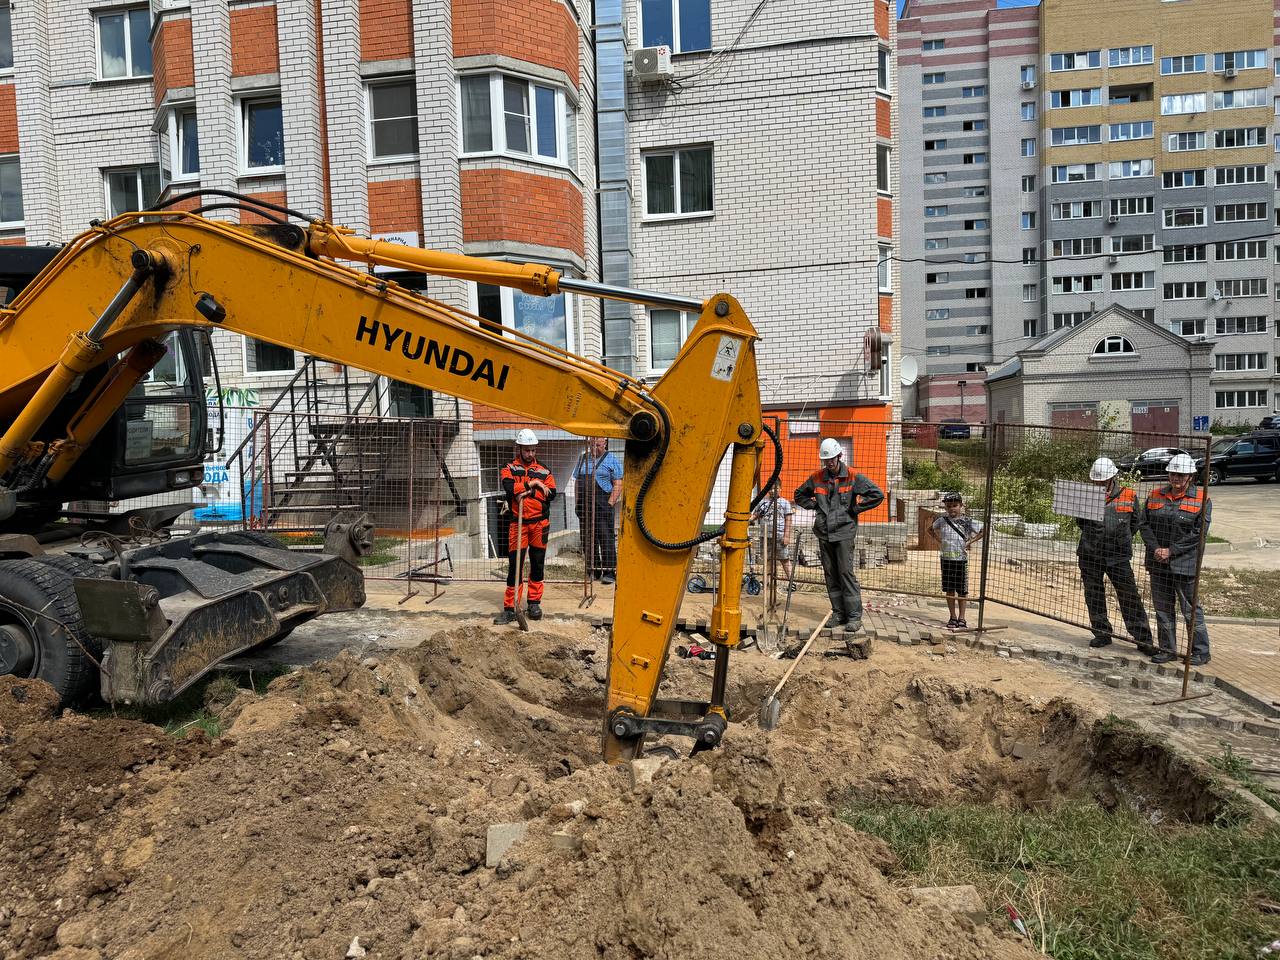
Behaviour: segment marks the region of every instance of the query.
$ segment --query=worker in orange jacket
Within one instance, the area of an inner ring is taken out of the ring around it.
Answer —
[[[508,533],[508,573],[502,613],[493,619],[495,624],[506,625],[518,620],[515,613],[517,598],[516,579],[524,551],[530,557],[530,571],[528,581],[528,618],[534,620],[542,619],[541,599],[544,591],[544,570],[549,522],[548,508],[556,495],[556,486],[551,471],[536,459],[538,439],[531,429],[522,429],[516,434],[516,457],[502,468],[500,477],[510,518]]]

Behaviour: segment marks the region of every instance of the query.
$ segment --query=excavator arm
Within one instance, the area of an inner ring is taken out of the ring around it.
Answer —
[[[624,503],[604,727],[605,758],[614,762],[634,756],[648,734],[691,735],[700,748],[717,745],[728,721],[724,703],[728,651],[739,643],[741,578],[752,490],[764,441],[754,351],[757,334],[734,298],[720,293],[703,302],[565,278],[547,266],[517,265],[364,240],[322,221],[243,228],[186,212],[120,215],[73,240],[0,316],[0,421],[11,424],[0,439],[0,477],[6,483],[51,483],[65,474],[137,380],[156,360],[155,344],[168,332],[185,327],[225,330],[556,425],[573,434],[626,440]],[[698,311],[699,318],[670,370],[653,387],[607,368],[342,264],[342,259],[508,286],[544,296],[568,291]],[[698,545],[720,536],[721,583],[711,627],[718,654],[710,698],[704,703],[658,701],[657,693],[691,560]],[[84,372],[122,356],[68,424],[64,439],[41,445],[31,440]],[[734,448],[728,503],[723,529],[704,533],[704,522],[719,462],[728,447]]]

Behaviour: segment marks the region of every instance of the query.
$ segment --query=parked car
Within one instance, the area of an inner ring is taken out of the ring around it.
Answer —
[[[1225,437],[1213,442],[1209,452],[1208,482],[1212,485],[1236,478],[1250,478],[1258,480],[1280,480],[1280,431],[1256,432],[1236,437]],[[1203,469],[1204,460],[1203,456],[1197,458],[1197,469]]]
[[[1159,479],[1165,477],[1167,464],[1172,457],[1178,454],[1185,454],[1189,452],[1180,448],[1169,448],[1159,447],[1131,453],[1121,457],[1115,461],[1117,467],[1123,474],[1136,472],[1141,479]]]
[[[971,435],[971,428],[965,421],[959,418],[948,418],[941,421],[938,426],[938,439],[969,439]]]
[[[1280,413],[1263,417],[1258,426],[1258,430],[1280,430]]]
[[[904,439],[917,439],[925,435],[928,428],[922,418],[918,417],[909,417],[903,419],[902,428],[902,435]]]

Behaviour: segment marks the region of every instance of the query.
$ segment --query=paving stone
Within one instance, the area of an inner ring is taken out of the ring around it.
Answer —
[[[1272,739],[1280,739],[1280,727],[1275,726],[1262,722],[1248,721],[1244,721],[1243,726],[1246,732]]]
[[[1186,713],[1172,713],[1170,716],[1170,722],[1174,727],[1185,728],[1190,728],[1202,726],[1206,723],[1205,718],[1194,714]]]
[[[1150,679],[1140,678],[1135,677],[1130,680],[1131,687],[1142,690],[1148,690],[1152,689],[1153,684]]]
[[[1108,687],[1119,688],[1123,685],[1123,676],[1113,674],[1105,677],[1105,682]]]

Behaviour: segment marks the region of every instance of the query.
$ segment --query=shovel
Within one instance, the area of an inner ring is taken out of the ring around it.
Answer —
[[[529,631],[528,621],[525,610],[524,583],[524,557],[522,532],[523,522],[522,495],[516,498],[517,514],[517,548],[515,557],[516,567],[516,585],[515,612],[520,629],[525,632]]]
[[[825,627],[833,614],[829,611],[817,628],[812,633],[789,668],[770,694],[762,703],[759,712],[759,723],[761,728],[765,730],[772,730],[776,728],[780,717],[781,705],[778,695],[818,635]]]

